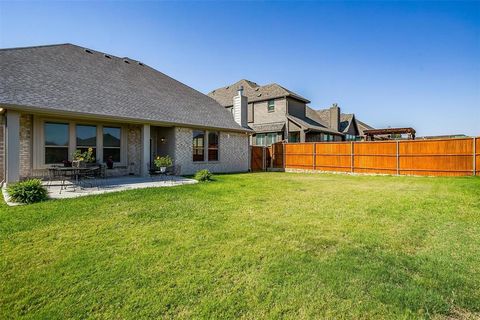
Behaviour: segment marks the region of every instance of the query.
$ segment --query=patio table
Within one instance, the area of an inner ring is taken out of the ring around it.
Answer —
[[[62,179],[62,188],[66,179],[64,178],[73,177],[75,178],[75,185],[78,185],[79,178],[83,173],[98,170],[100,169],[100,166],[94,166],[90,167],[54,167],[48,168],[49,172],[51,173],[53,177],[61,177]]]

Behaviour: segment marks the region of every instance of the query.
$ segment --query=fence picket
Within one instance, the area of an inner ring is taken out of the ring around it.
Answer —
[[[282,147],[272,149],[276,159],[282,153],[282,163],[272,163],[273,166],[286,168],[311,169],[325,171],[333,171],[406,175],[425,175],[448,176],[478,175],[478,158],[480,158],[478,142],[478,138],[461,138],[458,139],[418,140],[351,142],[291,143],[280,143]]]

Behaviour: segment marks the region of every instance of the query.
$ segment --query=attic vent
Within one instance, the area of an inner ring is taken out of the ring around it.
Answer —
[[[91,50],[87,49],[84,50],[86,53],[93,54],[93,52]]]
[[[106,58],[111,59],[111,56],[107,54],[104,54],[105,59]]]
[[[137,61],[138,65],[143,66],[145,65],[143,63],[138,61],[138,63]]]
[[[127,60],[122,60],[126,63],[128,64],[131,63]]]

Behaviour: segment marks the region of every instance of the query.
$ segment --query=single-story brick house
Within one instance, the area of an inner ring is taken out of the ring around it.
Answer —
[[[108,171],[108,175],[147,175],[155,155],[170,155],[182,174],[191,174],[200,169],[206,168],[214,172],[238,172],[249,171],[248,154],[250,129],[240,115],[236,122],[232,114],[213,99],[138,61],[127,58],[122,58],[70,44],[6,49],[0,49],[0,181],[12,182],[45,173],[49,166],[71,160],[75,150],[93,148],[96,160],[103,163],[108,157],[114,161],[114,168]],[[238,108],[247,107],[240,104]]]

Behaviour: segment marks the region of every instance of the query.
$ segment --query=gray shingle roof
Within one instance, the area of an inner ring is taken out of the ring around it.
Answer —
[[[243,86],[244,90],[244,95],[248,97],[248,102],[254,102],[261,101],[283,97],[291,97],[304,102],[309,103],[310,101],[291,91],[275,83],[263,86],[259,86],[257,83],[243,79],[234,84],[224,87],[216,89],[209,93],[207,95],[214,99],[223,106],[226,107],[232,106],[233,102],[233,98],[237,93],[240,86]]]
[[[367,124],[357,119],[357,125],[360,135],[365,135],[364,132],[366,130],[370,130],[374,129],[374,128]]]
[[[271,123],[253,124],[249,125],[256,133],[269,132],[280,132],[284,130],[285,122],[275,122]]]
[[[320,125],[311,119],[307,118],[300,119],[300,118],[291,115],[287,115],[287,118],[292,121],[296,123],[304,129],[307,129],[311,131],[320,132],[325,132],[339,135],[343,135],[342,133],[326,127]]]
[[[352,122],[355,118],[360,135],[363,135],[363,130],[366,130],[370,128],[374,129],[373,128],[357,119],[356,118],[354,114],[349,114],[341,113],[340,116],[340,124],[339,131],[342,132],[346,132],[352,124]],[[323,109],[319,110],[314,110],[318,116],[320,121],[324,122],[329,128],[330,126],[330,117],[329,115],[330,109]]]
[[[213,99],[154,69],[137,61],[127,58],[121,58],[69,44],[47,46],[6,49],[0,49],[0,103],[4,106],[23,106],[37,109],[68,112],[145,121],[146,122],[205,127],[244,131],[234,120],[230,112],[224,108]]]

